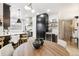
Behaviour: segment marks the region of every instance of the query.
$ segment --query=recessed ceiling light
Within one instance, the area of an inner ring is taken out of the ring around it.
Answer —
[[[31,10],[31,8],[27,6],[23,7],[27,10]]]
[[[33,10],[31,10],[32,13],[36,13],[35,12],[34,8]]]
[[[50,12],[50,9],[47,9],[47,12]]]

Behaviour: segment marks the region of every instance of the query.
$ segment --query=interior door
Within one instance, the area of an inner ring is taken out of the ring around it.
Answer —
[[[59,25],[59,35],[60,39],[62,39],[66,41],[68,43],[69,43],[73,40],[71,39],[72,37],[72,20],[60,20]]]
[[[3,3],[3,25],[4,29],[8,29],[9,26],[10,28],[10,5]]]
[[[72,26],[71,28],[72,24],[72,20],[66,20],[64,23],[64,38],[67,42],[71,42],[72,40]]]

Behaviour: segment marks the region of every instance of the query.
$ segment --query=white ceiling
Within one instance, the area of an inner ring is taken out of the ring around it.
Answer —
[[[75,6],[77,8],[77,7],[79,8],[78,6],[79,6],[79,4],[76,3],[34,3],[32,4],[33,9],[35,9],[37,11],[33,14],[30,11],[27,11],[24,9],[25,5],[27,5],[27,3],[7,3],[10,4],[12,8],[13,7],[14,9],[18,9],[19,8],[21,9],[21,12],[25,16],[29,15],[30,17],[31,15],[35,15],[36,13],[43,13],[46,12],[47,9],[50,9],[51,11],[48,13],[49,15],[58,14],[60,12],[61,13],[63,12],[63,10],[65,10],[68,9],[66,12],[68,12],[69,11],[69,8],[71,9],[72,8],[74,9],[73,7]],[[78,9],[79,10],[79,9]]]

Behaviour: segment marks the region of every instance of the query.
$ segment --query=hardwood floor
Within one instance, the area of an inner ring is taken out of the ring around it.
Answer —
[[[34,49],[33,45],[32,44],[34,40],[33,38],[31,39],[29,39],[27,43],[24,43],[17,48],[16,49],[14,52],[13,56],[69,56],[70,55],[68,51],[64,48],[56,43],[49,41],[44,41],[43,47],[42,45],[39,49]]]
[[[77,43],[74,43],[74,41],[70,42],[72,43],[68,42],[67,48],[66,48],[72,57],[73,56],[79,56],[79,48],[77,48]]]
[[[79,49],[76,47],[71,46],[67,46],[67,48],[66,48],[68,52],[69,52],[71,56],[79,56]]]

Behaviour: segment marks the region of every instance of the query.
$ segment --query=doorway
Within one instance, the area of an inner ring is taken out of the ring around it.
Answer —
[[[59,23],[59,38],[67,42],[67,44],[69,44],[70,45],[72,41],[72,20],[60,20]]]

